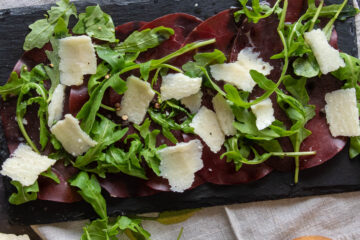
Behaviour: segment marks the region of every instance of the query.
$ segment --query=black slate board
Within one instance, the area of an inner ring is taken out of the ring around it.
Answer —
[[[260,180],[246,185],[218,186],[211,184],[206,184],[182,194],[174,193],[161,193],[153,196],[140,198],[118,199],[107,197],[109,215],[184,209],[235,203],[306,196],[360,190],[360,163],[358,159],[350,160],[347,151],[348,147],[333,159],[320,166],[300,172],[300,183],[293,186],[293,172],[286,173],[274,172]],[[148,21],[168,13],[179,12],[189,13],[204,19],[232,6],[238,6],[236,0],[200,0],[196,1],[190,0],[140,0],[118,1],[104,0],[102,1],[86,1],[76,2],[79,12],[84,10],[85,6],[95,3],[99,3],[104,11],[112,15],[114,22],[118,25],[128,21],[139,20]],[[28,30],[27,26],[35,20],[42,17],[50,5],[4,10],[0,10],[0,67],[0,80],[1,84],[5,83],[15,63],[22,53],[23,40]],[[10,222],[14,223],[29,224],[47,223],[96,217],[90,206],[83,203],[66,204],[38,200],[19,206],[9,206],[0,186],[0,205],[8,214]],[[357,56],[354,20],[350,19],[343,23],[337,23],[336,28],[338,32],[340,49],[352,55]],[[0,132],[0,155],[2,161],[8,156],[2,130]],[[6,189],[9,195],[10,188],[8,179],[4,179]],[[337,3],[342,2],[333,0],[326,3]],[[199,3],[196,8],[194,3]]]

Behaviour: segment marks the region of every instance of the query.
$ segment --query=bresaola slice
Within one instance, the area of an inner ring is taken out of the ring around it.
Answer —
[[[184,42],[186,38],[193,30],[197,26],[202,23],[202,20],[198,18],[188,14],[182,13],[173,13],[158,18],[149,23],[142,26],[139,30],[140,31],[147,29],[152,29],[161,26],[172,28],[174,30],[174,34],[166,41],[165,41],[157,47],[149,50],[141,54],[137,60],[140,62],[144,62],[153,59],[158,59],[167,55],[172,52],[176,51],[181,47]]]
[[[331,135],[324,110],[325,104],[325,94],[341,88],[343,84],[341,81],[329,75],[323,75],[322,77],[318,78],[309,79],[307,85],[308,92],[310,99],[309,104],[312,104],[316,106],[316,116],[308,122],[305,127],[311,131],[312,131],[312,135],[305,139],[301,145],[300,151],[316,151],[316,155],[304,157],[300,158],[300,169],[310,168],[321,164],[329,160],[344,148],[347,142],[345,137],[339,137],[335,138]]]
[[[232,45],[238,31],[238,28],[234,20],[233,13],[236,11],[233,9],[229,9],[221,12],[209,18],[197,26],[189,35],[185,40],[182,45],[183,46],[190,43],[202,40],[216,39],[215,43],[199,49],[195,51],[185,54],[177,58],[174,65],[180,66],[193,59],[194,54],[196,54],[196,51],[205,52],[210,51],[214,49],[218,49],[224,53],[227,58],[229,57],[232,49]]]
[[[58,184],[51,179],[44,177],[40,176],[38,180],[40,190],[38,194],[38,199],[59,202],[64,202],[69,203],[83,200],[82,199],[81,196],[76,192],[77,190],[69,185],[68,180],[74,176],[78,171],[77,169],[71,166],[65,167],[63,161],[58,161],[52,169],[53,172],[59,177],[60,183]]]

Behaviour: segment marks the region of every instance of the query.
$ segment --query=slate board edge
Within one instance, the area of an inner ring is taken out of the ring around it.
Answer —
[[[249,200],[242,200],[240,199],[234,200],[224,197],[206,197],[199,201],[193,202],[185,199],[183,205],[164,207],[161,209],[156,209],[150,206],[142,211],[127,211],[119,210],[116,205],[110,206],[112,202],[117,201],[122,202],[130,199],[110,199],[109,210],[111,215],[140,212],[149,212],[157,210],[166,210],[198,207],[203,206],[210,206],[226,204],[232,204],[240,202],[246,202],[259,201],[298,197],[302,196],[319,195],[331,193],[337,193],[351,191],[355,191],[360,189],[360,181],[356,185],[345,185],[326,187],[318,187],[310,188],[305,191],[296,190],[296,188],[290,188],[289,192],[281,194],[271,194]],[[83,214],[75,212],[72,214],[62,216],[55,214],[56,218],[52,219],[36,218],[30,213],[32,211],[38,210],[40,215],[47,216],[49,212],[39,209],[34,209],[33,203],[29,203],[21,206],[9,206],[9,211],[10,221],[14,223],[30,224],[54,222],[96,217],[89,206],[86,205],[85,210]],[[48,9],[50,5],[40,5],[38,6],[27,7],[21,8],[0,10],[0,25],[4,18],[9,15],[20,16],[29,15],[35,11],[39,13]],[[100,3],[101,6],[113,5],[120,6],[127,6],[133,4],[152,4],[154,1],[145,0],[123,1],[105,0]],[[349,45],[349,38],[342,34],[346,42],[344,51],[357,56],[356,38],[352,37],[352,41]],[[52,203],[44,201],[37,201],[41,207],[48,205],[56,205],[62,209],[62,205],[70,207],[77,204],[64,204]],[[215,186],[211,184],[207,184],[199,188],[190,191],[199,191],[203,188],[229,188],[238,186]],[[83,10],[86,5],[97,3],[100,1],[83,1],[74,3]],[[165,198],[178,198],[178,195],[173,193],[162,193],[157,196],[162,196]],[[27,214],[35,218],[29,219],[21,218],[25,211],[29,211],[29,209],[33,209]],[[350,19],[344,26],[350,25],[350,30],[354,30],[354,20]],[[343,28],[346,34],[349,28],[341,27],[342,23],[337,23],[337,28],[340,33]],[[180,2],[175,0],[171,1],[159,0],[160,4],[167,2],[171,5]],[[212,0],[201,0],[196,2],[204,3],[217,2]],[[185,1],[181,1],[184,4],[192,3],[188,6],[193,8],[193,1]],[[271,175],[253,184],[258,184],[270,177]],[[289,173],[275,173],[282,175],[289,175]],[[144,200],[152,199],[152,197],[141,198]],[[135,198],[133,202],[138,202],[140,198]],[[4,179],[8,188],[9,181]],[[232,1],[236,6],[236,1]],[[341,47],[341,38],[339,44]],[[5,81],[1,79],[2,83]],[[177,12],[173,10],[171,12]],[[247,185],[251,186],[252,184]]]

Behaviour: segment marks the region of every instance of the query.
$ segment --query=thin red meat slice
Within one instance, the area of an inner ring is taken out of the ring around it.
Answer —
[[[182,46],[194,42],[203,40],[216,39],[215,43],[194,51],[181,56],[176,59],[175,65],[180,67],[187,62],[193,59],[194,53],[195,55],[197,51],[204,52],[212,51],[214,49],[218,49],[224,53],[227,58],[229,59],[232,48],[233,42],[236,36],[238,29],[233,16],[235,9],[229,9],[221,12],[209,18],[196,27],[189,35],[183,43]]]
[[[130,197],[130,194],[128,190],[128,184],[126,183],[126,179],[123,174],[108,174],[105,179],[101,178],[99,180],[102,187],[103,188],[109,193],[111,197],[116,197],[121,198]]]
[[[347,138],[341,137],[335,138],[331,135],[324,111],[325,104],[325,94],[338,89],[344,84],[341,81],[329,75],[325,75],[320,78],[309,79],[307,86],[310,99],[309,103],[316,106],[316,116],[307,123],[305,127],[311,131],[312,131],[312,135],[305,139],[301,146],[301,151],[317,151],[316,155],[309,157],[302,157],[300,163],[300,169],[310,168],[321,164],[329,160],[345,147]]]
[[[141,27],[139,30],[140,31],[147,29],[152,29],[161,26],[172,28],[174,30],[174,34],[169,39],[165,41],[157,47],[149,50],[141,54],[138,59],[139,62],[143,62],[147,61],[151,59],[157,59],[165,56],[172,52],[176,51],[181,47],[185,40],[188,35],[193,31],[195,27],[202,23],[202,20],[194,16],[183,13],[172,13],[174,14],[169,14],[156,19]]]
[[[69,112],[75,117],[82,107],[89,99],[88,89],[86,85],[82,85],[80,86],[74,86],[70,88],[70,93],[68,103]]]
[[[298,19],[301,15],[303,11],[304,7],[304,0],[290,0],[288,6],[285,21],[288,22],[294,22],[298,20]]]
[[[58,184],[51,179],[41,176],[39,177],[38,181],[40,190],[38,194],[38,199],[59,202],[71,203],[72,202],[81,201],[82,197],[76,192],[76,188],[73,188],[69,185],[68,180],[75,175],[78,171],[77,169],[71,166],[65,167],[63,161],[59,161],[52,167],[52,171],[59,177],[60,183]]]

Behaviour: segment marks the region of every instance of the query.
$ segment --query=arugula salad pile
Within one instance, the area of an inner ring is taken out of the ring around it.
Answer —
[[[150,170],[157,176],[161,176],[161,157],[159,152],[167,148],[167,144],[157,142],[157,136],[162,135],[174,145],[179,143],[173,131],[179,131],[185,134],[197,135],[192,123],[196,116],[196,112],[190,111],[181,101],[174,99],[162,100],[161,93],[155,88],[159,80],[170,73],[180,73],[192,78],[201,78],[203,91],[209,89],[224,98],[232,111],[235,120],[232,124],[236,133],[226,137],[224,144],[226,150],[219,158],[233,165],[237,172],[245,165],[257,165],[263,163],[272,157],[290,157],[294,159],[295,165],[294,183],[299,182],[299,157],[316,155],[316,151],[301,151],[300,147],[304,140],[313,133],[305,126],[315,115],[315,106],[310,104],[306,84],[308,79],[322,75],[321,69],[311,47],[304,38],[305,33],[321,28],[329,41],[334,28],[335,20],[344,20],[357,14],[359,10],[348,5],[346,0],[342,3],[325,6],[323,1],[316,5],[314,0],[307,0],[308,8],[297,21],[290,23],[285,21],[289,0],[277,0],[273,6],[253,0],[250,6],[247,0],[239,0],[242,9],[234,11],[234,21],[239,22],[246,18],[248,22],[255,24],[275,16],[278,20],[277,33],[284,49],[270,58],[282,61],[281,72],[275,82],[259,71],[251,69],[249,73],[252,79],[262,91],[262,95],[252,99],[249,91],[241,90],[232,84],[227,83],[223,85],[214,79],[211,69],[214,65],[223,64],[230,61],[224,53],[217,49],[205,52],[200,50],[217,43],[215,39],[191,42],[163,57],[142,62],[138,61],[142,53],[159,46],[174,36],[174,29],[162,26],[133,32],[122,42],[115,37],[115,26],[110,15],[103,12],[99,6],[89,6],[84,13],[78,14],[75,5],[67,0],[62,0],[48,11],[44,19],[38,20],[28,27],[32,30],[26,37],[23,47],[25,51],[44,48],[49,64],[39,64],[31,69],[23,65],[20,72],[12,72],[7,83],[0,87],[0,93],[4,101],[16,98],[16,120],[20,131],[27,145],[36,153],[43,154],[46,149],[51,149],[47,154],[49,158],[76,168],[79,172],[67,182],[75,188],[80,196],[91,205],[99,217],[85,227],[82,239],[117,239],[119,233],[126,233],[131,239],[150,239],[150,234],[142,228],[141,221],[148,218],[137,216],[120,216],[115,219],[109,218],[99,179],[107,178],[107,174],[121,173],[145,180],[149,178],[146,171]],[[96,72],[88,77],[87,88],[89,98],[76,115],[82,130],[97,144],[81,155],[75,156],[65,150],[61,143],[50,130],[48,126],[48,107],[59,84],[61,75],[59,49],[59,40],[75,35],[86,35],[92,38],[98,61]],[[127,121],[128,115],[118,116],[119,121],[114,121],[107,116],[119,111],[119,105],[109,106],[103,102],[110,89],[122,97],[127,91],[126,75],[135,74],[142,80],[149,83],[155,95],[141,124],[133,124]],[[355,88],[358,104],[360,99],[360,60],[345,53],[339,53],[346,64],[330,74],[342,81],[344,89]],[[287,124],[277,119],[264,129],[259,130],[252,107],[276,95],[276,102],[292,123]],[[9,199],[9,203],[18,205],[37,199],[39,188],[38,181],[29,186],[24,186],[18,181],[11,181],[17,190]],[[28,133],[24,124],[26,115],[35,104],[39,123],[39,142],[35,142]],[[360,155],[360,136],[350,137],[350,158]],[[59,184],[60,180],[51,167],[40,174]],[[279,140],[286,137],[290,139],[294,151],[284,151]],[[192,54],[191,60],[181,66],[174,64],[178,58]],[[166,213],[150,219],[162,222],[168,217]],[[69,28],[69,20],[72,16],[78,19],[74,27]],[[135,129],[129,134],[130,128]]]

